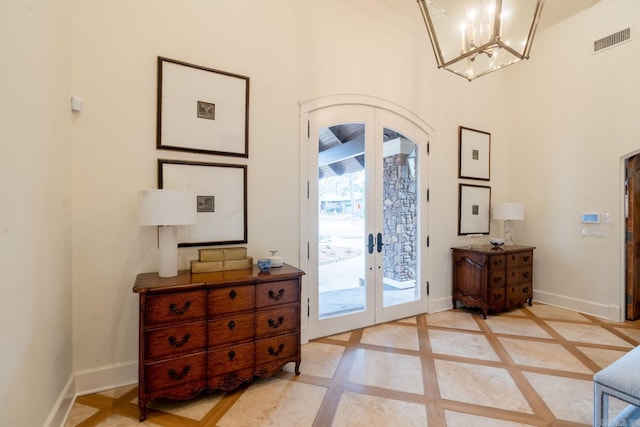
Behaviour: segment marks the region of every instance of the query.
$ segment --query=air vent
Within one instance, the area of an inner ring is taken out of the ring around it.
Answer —
[[[631,28],[627,28],[625,29],[595,41],[594,44],[594,54],[605,49],[610,48],[619,44],[631,40]]]

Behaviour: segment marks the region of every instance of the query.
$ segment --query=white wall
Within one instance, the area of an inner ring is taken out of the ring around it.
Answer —
[[[512,121],[510,147],[509,196],[526,203],[526,221],[517,224],[516,237],[537,247],[534,271],[536,297],[541,300],[611,318],[623,315],[621,284],[625,276],[621,264],[623,259],[622,158],[640,148],[640,87],[636,78],[640,73],[640,51],[635,33],[640,26],[640,3],[634,0],[605,0],[586,11],[539,34],[535,40],[531,58],[526,65],[506,71],[510,80]],[[580,214],[585,211],[610,212],[611,223],[598,226],[606,231],[606,238],[580,237]],[[595,55],[591,54],[594,41],[631,26],[635,40]]]
[[[111,382],[134,382],[137,357],[137,296],[130,291],[137,273],[156,270],[155,230],[136,225],[136,190],[156,187],[156,158],[164,158],[248,164],[249,254],[258,257],[277,247],[286,261],[298,266],[299,178],[298,104],[302,101],[330,94],[355,93],[384,98],[414,111],[438,131],[432,147],[433,183],[432,216],[435,265],[430,277],[434,297],[450,303],[449,247],[467,240],[457,238],[457,125],[473,126],[494,132],[494,157],[501,159],[506,123],[500,110],[501,79],[490,77],[471,85],[465,80],[436,69],[426,30],[416,3],[387,0],[313,1],[292,0],[231,2],[220,0],[204,2],[136,1],[76,1],[75,8],[73,91],[84,99],[85,108],[74,123],[74,164],[73,175],[74,219],[74,317],[75,369],[80,373],[78,384],[80,391],[104,387],[102,375],[108,372]],[[250,122],[250,156],[249,160],[155,150],[156,59],[159,55],[251,77]],[[505,174],[504,161],[493,167],[496,193],[505,192],[498,180]],[[195,249],[181,249],[182,269],[195,254]]]
[[[0,426],[36,426],[44,424],[54,406],[63,406],[72,372],[71,277],[71,113],[70,109],[72,4],[69,0],[37,1],[8,0],[0,2],[0,56],[2,60],[0,87],[0,352]],[[61,422],[60,414],[53,414],[49,421],[56,425]]]

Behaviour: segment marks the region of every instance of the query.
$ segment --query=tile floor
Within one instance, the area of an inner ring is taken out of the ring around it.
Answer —
[[[594,373],[606,366],[640,343],[640,322],[616,323],[534,302],[532,307],[525,307],[483,319],[476,311],[460,309],[418,316],[316,340],[303,346],[301,376],[293,375],[293,364],[288,365],[275,377],[257,379],[250,385],[231,392],[214,392],[186,402],[159,400],[150,403],[147,421],[138,423],[137,386],[133,385],[77,398],[66,423],[66,427],[81,426],[253,426],[431,426],[467,427],[562,426],[592,425],[592,378]],[[611,412],[622,410],[627,405],[612,400]]]

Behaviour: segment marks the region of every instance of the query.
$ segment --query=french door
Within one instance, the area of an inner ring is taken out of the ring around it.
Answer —
[[[309,338],[324,336],[404,317],[426,311],[426,284],[423,257],[426,231],[426,154],[427,134],[411,121],[391,111],[364,105],[339,105],[312,111],[307,116],[308,139],[306,149],[308,188],[306,224],[308,241],[307,279],[309,284]]]

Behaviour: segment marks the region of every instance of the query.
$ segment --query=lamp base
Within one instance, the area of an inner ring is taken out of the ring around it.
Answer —
[[[512,221],[510,220],[505,220],[504,225],[504,241],[505,239],[504,245],[507,246],[512,246],[514,245],[513,238],[513,232]]]
[[[176,229],[172,226],[158,226],[159,242],[159,277],[173,277],[177,275],[177,246]]]

